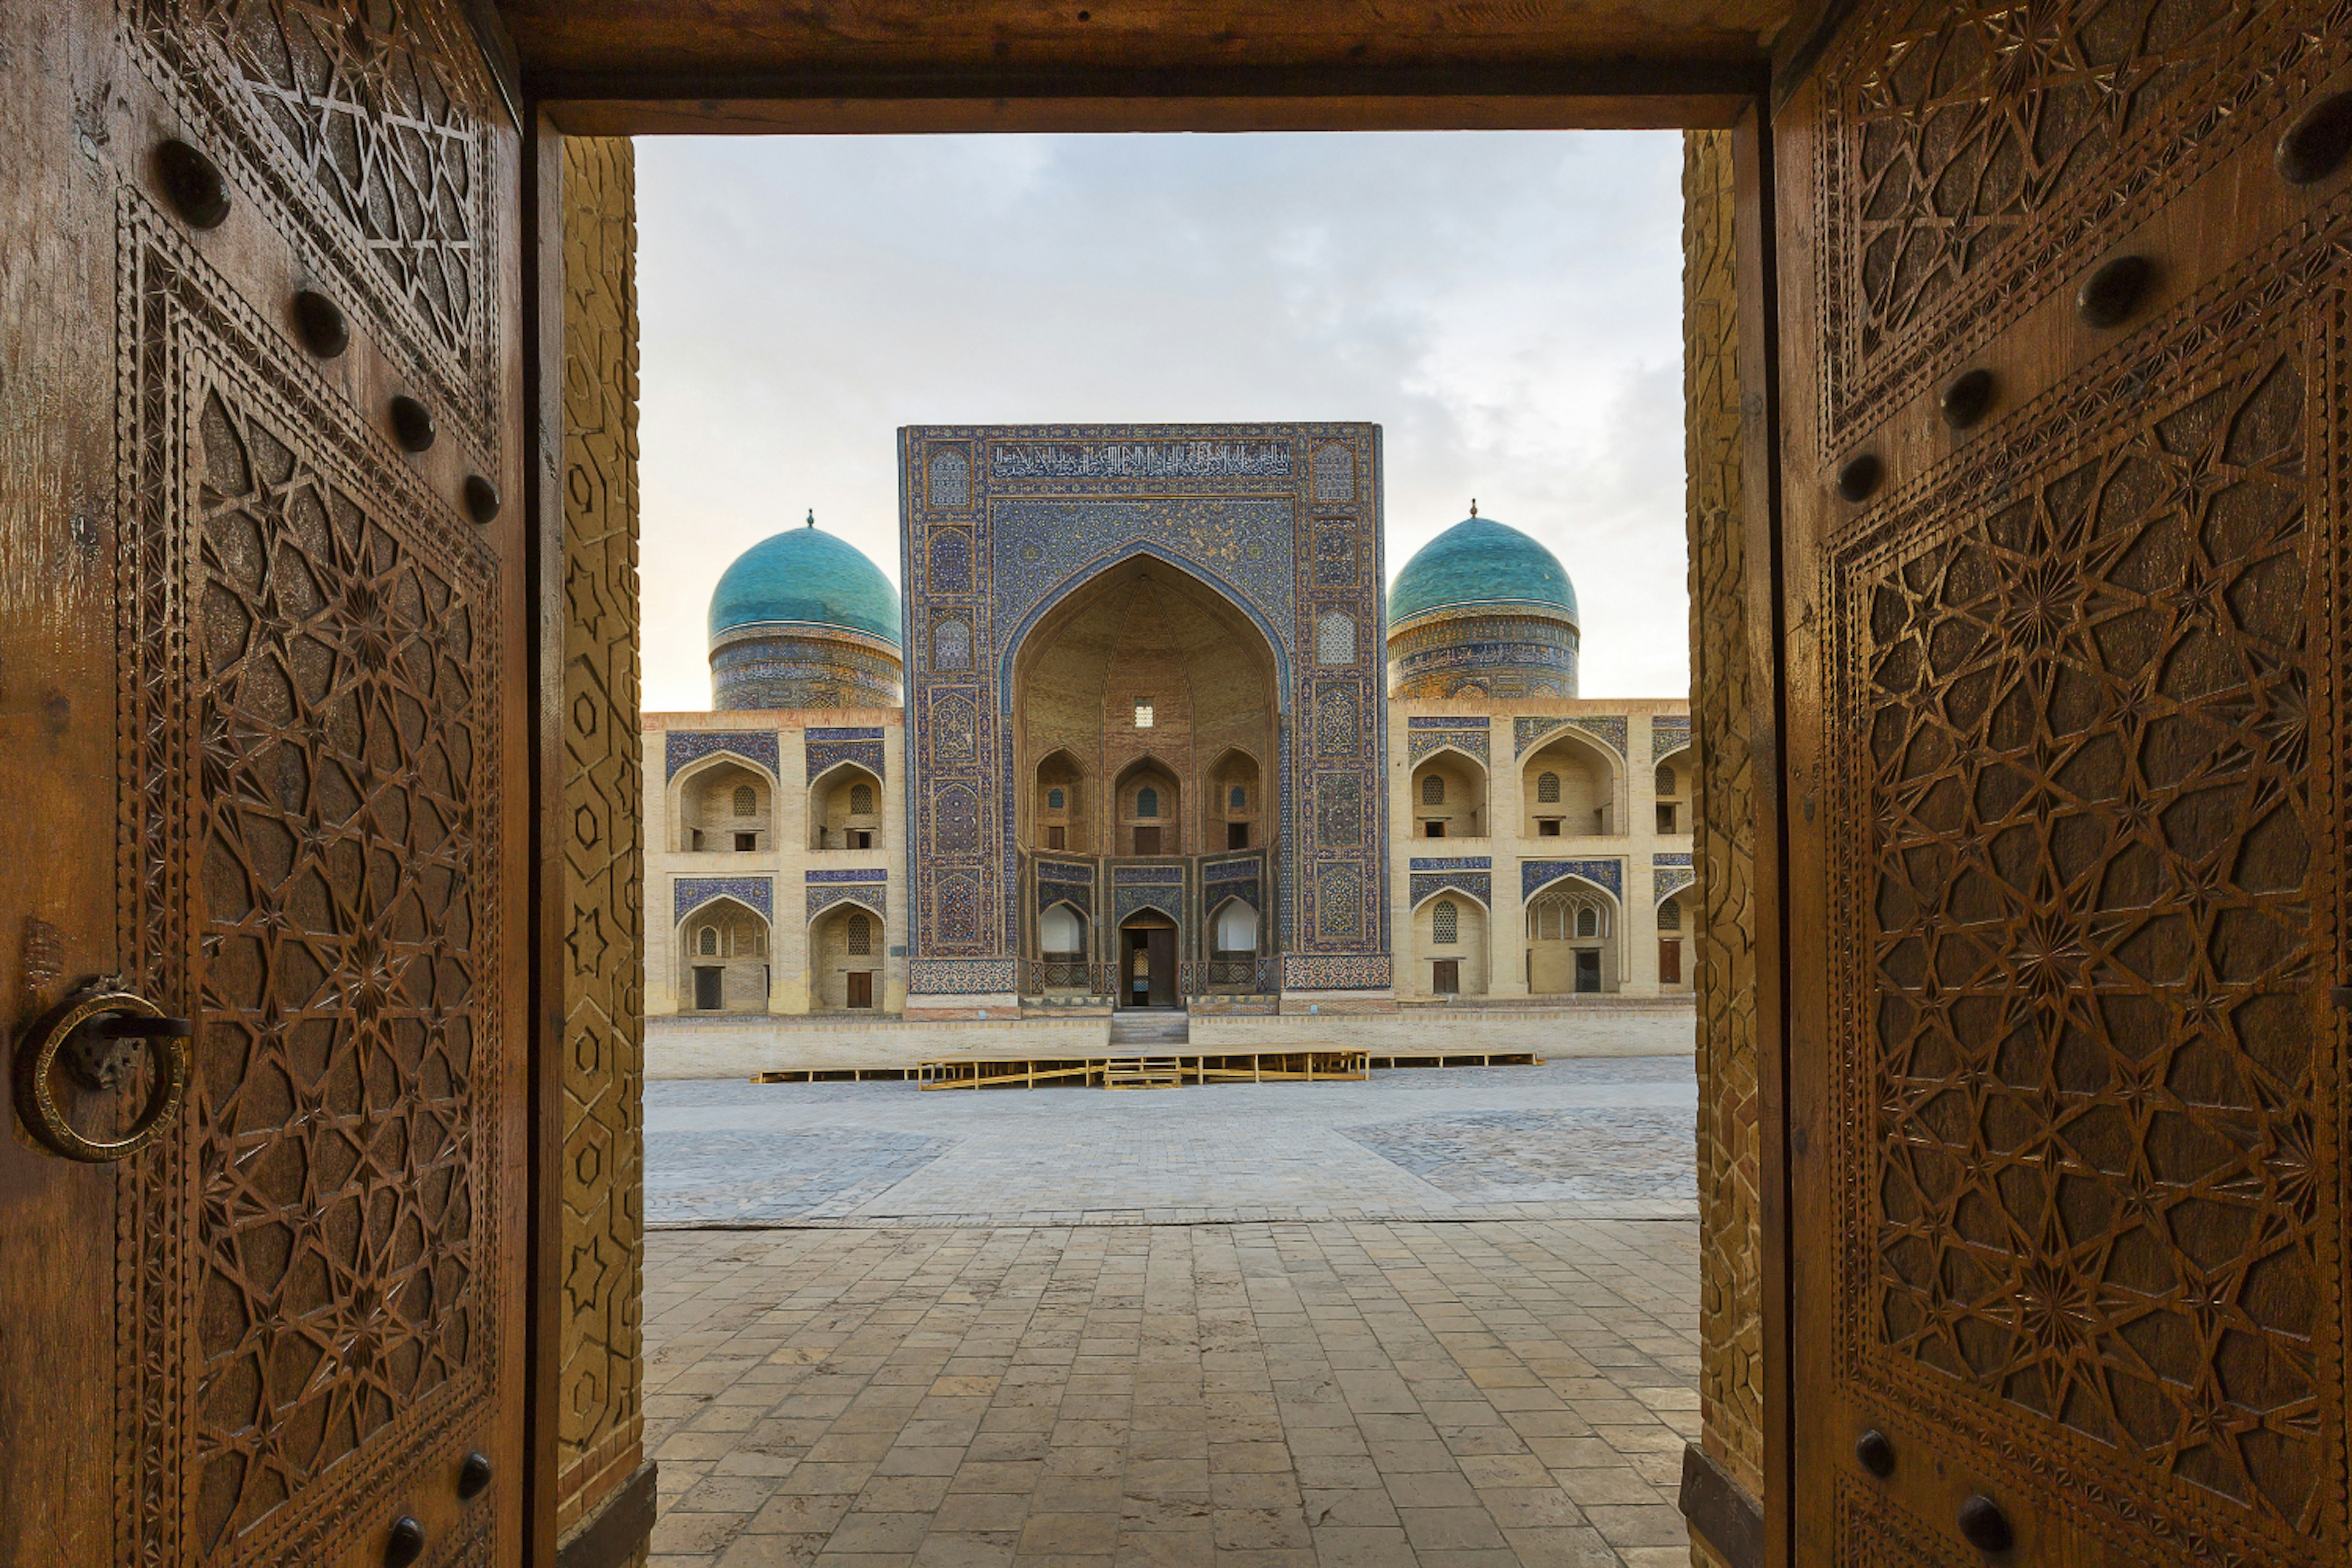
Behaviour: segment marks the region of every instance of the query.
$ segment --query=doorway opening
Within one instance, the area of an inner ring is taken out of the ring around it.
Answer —
[[[1122,954],[1119,1005],[1128,1008],[1173,1009],[1178,1005],[1177,930],[1174,921],[1157,911],[1145,911],[1130,918],[1120,928]]]

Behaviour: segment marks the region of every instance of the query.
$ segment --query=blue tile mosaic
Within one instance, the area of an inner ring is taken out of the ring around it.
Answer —
[[[1490,727],[1490,719],[1486,716],[1410,715],[1407,721],[1409,729],[1449,730],[1486,729]]]
[[[682,767],[713,754],[727,752],[764,768],[772,778],[778,773],[778,740],[774,731],[667,731],[665,780],[673,779]]]
[[[1623,860],[1617,858],[1523,860],[1521,866],[1523,901],[1549,884],[1567,876],[1576,876],[1602,887],[1622,902],[1624,890]]]
[[[1537,743],[1568,728],[1575,728],[1600,738],[1612,746],[1622,759],[1628,753],[1628,718],[1622,715],[1563,717],[1520,717],[1514,720],[1515,756],[1525,756]]]
[[[679,877],[674,880],[674,921],[682,921],[690,911],[717,898],[731,898],[756,910],[763,919],[772,920],[772,879],[768,877]]]
[[[1441,890],[1456,890],[1474,898],[1483,906],[1492,908],[1492,879],[1489,871],[1450,870],[1442,872],[1412,874],[1410,878],[1409,900],[1414,909]]]
[[[805,874],[806,881],[813,884],[886,883],[889,874],[885,868],[864,868],[809,870]]]

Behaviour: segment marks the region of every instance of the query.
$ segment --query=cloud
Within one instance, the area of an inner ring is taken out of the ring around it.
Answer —
[[[1460,133],[1331,135],[653,139],[638,142],[646,708],[695,710],[709,704],[704,616],[711,586],[735,554],[809,510],[898,578],[895,431],[909,423],[1367,419],[1384,426],[1389,572],[1465,512],[1469,503],[1541,539],[1560,555],[1580,589],[1587,695],[1664,696],[1687,688],[1680,376],[1679,136],[1666,132]]]

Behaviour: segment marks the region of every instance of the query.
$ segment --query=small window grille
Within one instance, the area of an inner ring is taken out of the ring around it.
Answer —
[[[1576,932],[1579,937],[1597,937],[1599,933],[1599,918],[1596,910],[1588,907],[1578,910],[1576,917]]]
[[[1136,816],[1144,819],[1157,819],[1160,815],[1159,796],[1155,788],[1147,785],[1139,791],[1136,800]]]
[[[1238,811],[1245,809],[1247,797],[1244,786],[1236,784],[1231,788],[1229,795],[1229,809]]]
[[[870,815],[874,808],[874,799],[871,785],[862,783],[853,784],[850,791],[849,808],[852,815]]]
[[[1432,927],[1433,942],[1441,945],[1453,945],[1458,943],[1459,914],[1457,906],[1451,900],[1441,900],[1433,908]]]
[[[1677,782],[1675,769],[1670,765],[1662,765],[1657,768],[1655,775],[1655,793],[1661,796],[1673,796],[1677,791]]]
[[[1061,787],[1053,787],[1047,793],[1047,805],[1049,809],[1058,811],[1065,809],[1066,803],[1066,792]]]
[[[1670,898],[1658,907],[1657,927],[1662,931],[1678,931],[1682,929],[1679,899]]]
[[[719,956],[719,932],[715,927],[705,927],[700,931],[698,940],[698,953],[703,956]]]
[[[757,815],[757,794],[751,785],[740,785],[734,790],[732,799],[733,815],[740,816],[748,816]]]
[[[864,914],[853,914],[848,921],[846,931],[847,952],[854,956],[868,956],[871,952],[871,924]]]
[[[1444,804],[1445,796],[1444,780],[1442,775],[1432,773],[1424,777],[1422,787],[1422,797],[1423,805],[1433,805]]]
[[[1555,804],[1560,800],[1560,780],[1556,773],[1548,771],[1539,774],[1537,783],[1538,802],[1544,804]]]
[[[1154,703],[1150,698],[1140,698],[1136,700],[1134,707],[1134,724],[1137,729],[1150,729],[1154,727]]]

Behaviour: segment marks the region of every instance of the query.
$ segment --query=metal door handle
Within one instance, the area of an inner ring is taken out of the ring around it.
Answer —
[[[194,1020],[169,1016],[150,1000],[124,988],[119,979],[109,977],[86,983],[39,1022],[34,1045],[19,1058],[17,1079],[19,1110],[28,1131],[51,1152],[76,1162],[97,1163],[121,1160],[142,1150],[179,1112],[190,1071]],[[52,1075],[61,1068],[84,1089],[95,1091],[114,1088],[129,1066],[121,1044],[142,1041],[154,1062],[154,1080],[145,1104],[130,1131],[116,1140],[87,1138],[68,1121],[57,1101]]]

